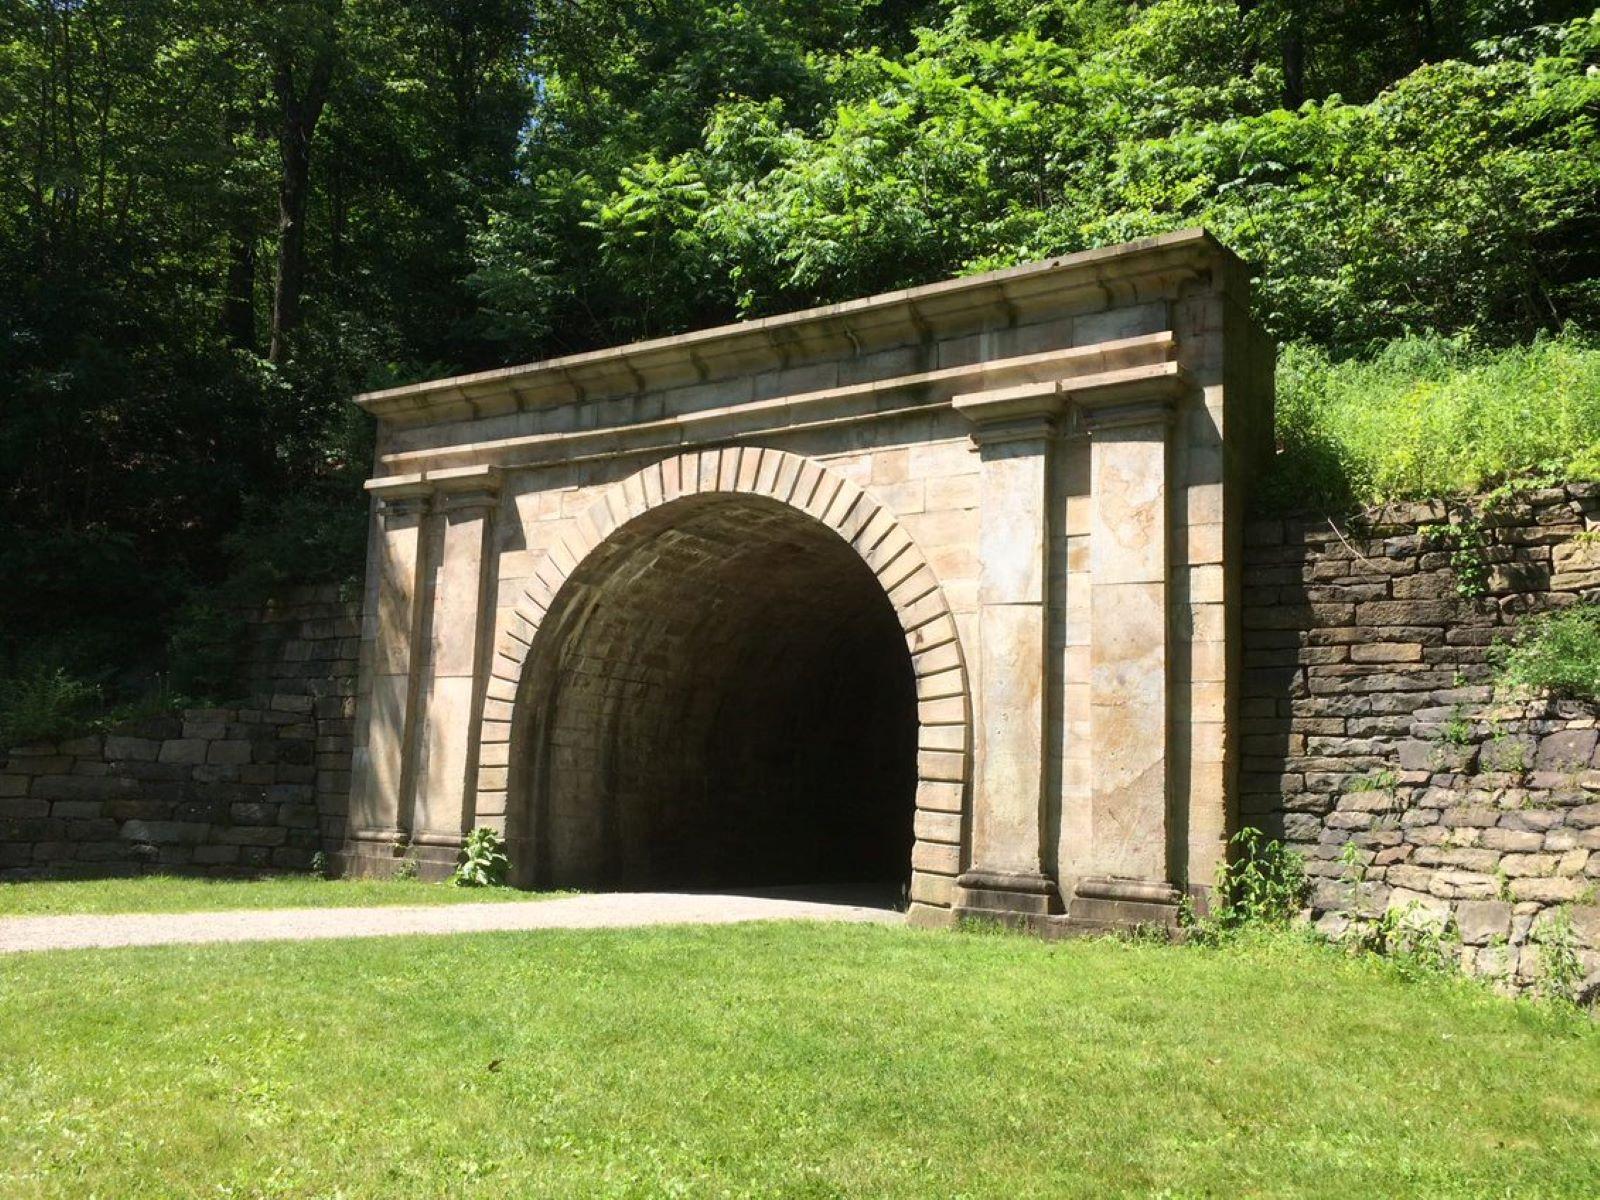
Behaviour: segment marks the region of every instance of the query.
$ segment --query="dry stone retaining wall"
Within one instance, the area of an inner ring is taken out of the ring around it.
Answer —
[[[1410,907],[1459,936],[1466,969],[1524,987],[1539,976],[1541,929],[1561,912],[1571,919],[1585,971],[1600,972],[1600,741],[1595,710],[1579,704],[1508,700],[1490,688],[1489,646],[1523,615],[1600,596],[1600,484],[1547,489],[1493,505],[1412,504],[1387,508],[1348,526],[1310,517],[1254,522],[1246,533],[1241,820],[1282,838],[1305,854],[1315,886],[1311,905],[1322,927],[1337,931],[1354,914]]]
[[[359,626],[357,606],[343,602],[334,588],[300,589],[248,617],[247,676],[260,698],[238,706],[189,710],[135,721],[108,733],[0,751],[0,879],[41,875],[98,875],[152,870],[228,874],[311,867],[317,851],[336,852],[343,836],[349,788],[352,714]]]

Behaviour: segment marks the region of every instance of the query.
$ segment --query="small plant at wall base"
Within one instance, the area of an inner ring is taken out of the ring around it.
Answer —
[[[40,669],[0,682],[0,748],[73,736],[90,728],[102,699],[99,687],[73,677],[62,669]]]
[[[1535,928],[1533,938],[1538,948],[1538,990],[1541,997],[1567,1003],[1579,1002],[1585,972],[1576,950],[1576,936],[1569,910],[1564,906],[1554,910],[1546,920]]]
[[[1528,689],[1558,699],[1570,699],[1600,705],[1600,604],[1588,602],[1525,621],[1510,640],[1491,647],[1491,657],[1496,669],[1496,682],[1503,686]]]
[[[394,874],[394,878],[399,881],[413,881],[419,878],[419,863],[414,848],[407,847]]]
[[[1308,887],[1303,856],[1252,827],[1244,827],[1229,841],[1236,854],[1218,867],[1212,911],[1201,919],[1186,906],[1182,920],[1197,940],[1211,941],[1248,927],[1284,927],[1302,910]]]
[[[505,885],[510,867],[501,836],[496,830],[486,827],[476,827],[469,834],[460,854],[460,862],[452,877],[452,882],[459,887],[496,887]]]
[[[1447,917],[1442,920],[1419,904],[1413,903],[1388,907],[1375,916],[1353,914],[1348,927],[1333,941],[1351,953],[1371,953],[1389,960],[1403,977],[1445,973],[1458,968],[1460,957],[1460,934],[1453,921]]]

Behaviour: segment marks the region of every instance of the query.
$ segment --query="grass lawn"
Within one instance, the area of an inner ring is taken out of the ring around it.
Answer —
[[[1600,1195],[1600,1027],[1563,1011],[1500,1000],[1460,980],[1403,981],[1389,968],[1289,941],[1214,950],[921,932],[873,926],[766,925],[62,952],[0,958],[0,1196],[687,1196],[1436,1195]]]
[[[544,899],[550,895],[505,888],[462,888],[447,884],[391,879],[325,879],[311,875],[285,875],[243,880],[146,875],[127,878],[73,881],[32,881],[0,884],[0,918],[15,916],[205,911],[229,909],[443,904],[473,902]]]

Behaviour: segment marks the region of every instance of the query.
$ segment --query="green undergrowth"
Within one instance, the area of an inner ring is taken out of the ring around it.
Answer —
[[[1600,705],[1600,603],[1588,602],[1530,619],[1517,629],[1511,640],[1493,647],[1497,682],[1513,688],[1523,688],[1559,699],[1572,699]]]
[[[1390,342],[1369,356],[1337,360],[1313,346],[1291,344],[1281,349],[1277,372],[1277,434],[1280,452],[1260,491],[1265,507],[1280,510],[1307,506],[1342,512],[1394,500],[1469,496],[1526,476],[1567,481],[1600,479],[1600,347],[1574,333],[1503,349],[1476,348],[1465,338],[1413,337]]]

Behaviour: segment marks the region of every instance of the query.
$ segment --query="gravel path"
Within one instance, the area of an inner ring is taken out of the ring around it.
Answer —
[[[539,901],[432,906],[251,910],[199,913],[43,916],[0,918],[0,952],[191,943],[321,939],[416,934],[440,934],[514,930],[615,928],[676,924],[723,924],[763,920],[826,920],[852,922],[897,923],[900,913],[859,904],[752,895],[668,893],[617,893],[582,895]]]

